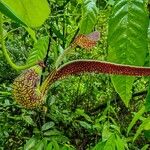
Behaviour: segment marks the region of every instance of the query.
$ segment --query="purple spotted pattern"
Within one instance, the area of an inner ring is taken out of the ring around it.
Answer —
[[[23,106],[27,108],[33,108],[40,105],[42,102],[42,95],[41,93],[36,91],[36,87],[39,80],[39,76],[38,75],[34,70],[35,69],[29,69],[25,71],[15,79],[13,85],[12,90],[13,96],[16,101]]]
[[[61,78],[65,77],[69,75],[73,75],[82,73],[87,72],[103,73],[108,74],[120,75],[135,76],[150,76],[150,68],[146,67],[131,66],[127,65],[123,65],[112,63],[100,61],[88,60],[77,60],[66,64],[59,68],[58,69],[54,75],[52,79],[51,77],[51,82],[53,82]]]

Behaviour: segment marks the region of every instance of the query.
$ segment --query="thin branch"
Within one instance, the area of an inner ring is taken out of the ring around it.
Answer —
[[[31,67],[37,64],[35,63],[28,64],[21,66],[19,66],[14,63],[11,59],[8,53],[8,51],[5,45],[5,41],[4,40],[5,38],[3,32],[3,16],[0,12],[0,36],[1,34],[0,39],[1,47],[4,55],[9,65],[16,70],[23,70]]]

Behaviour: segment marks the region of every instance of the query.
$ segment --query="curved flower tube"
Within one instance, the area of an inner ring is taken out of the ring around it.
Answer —
[[[43,65],[44,64],[40,63],[36,66],[29,69],[23,72],[20,76],[16,78],[13,84],[13,93],[14,97],[18,103],[27,108],[34,108],[41,105],[44,101],[46,94],[47,96],[47,91],[51,84],[58,80],[68,76],[70,75],[74,75],[84,73],[93,73],[91,72],[97,73],[101,73],[117,75],[138,76],[150,76],[150,67],[144,67],[125,65],[108,62],[104,61],[92,60],[81,59],[79,60],[74,60],[67,63],[53,70],[47,77],[44,81],[40,87],[39,81]],[[94,32],[88,35],[80,35],[76,37],[73,43],[73,45],[78,45],[83,48],[90,48],[96,45],[95,41],[96,42],[99,38],[99,34],[96,32]]]

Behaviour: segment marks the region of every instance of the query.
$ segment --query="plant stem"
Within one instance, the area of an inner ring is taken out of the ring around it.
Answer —
[[[60,54],[56,61],[55,66],[57,69],[61,63],[66,55],[71,53],[72,52],[72,48],[73,50],[77,45],[77,44],[73,42],[75,38],[79,31],[79,28],[78,28],[75,33],[70,43],[70,46],[65,49],[62,54]]]
[[[56,68],[58,68],[61,63],[66,55],[71,53],[72,51],[70,50],[76,47],[75,43],[74,45],[73,43],[72,45],[68,47],[64,50],[62,54],[60,54],[60,55],[57,59],[55,65]]]
[[[13,62],[10,57],[8,53],[8,51],[5,45],[5,41],[4,40],[5,38],[3,32],[3,16],[0,12],[0,38],[1,48],[6,59],[8,63],[13,69],[18,70],[22,70],[26,69],[35,65],[35,63],[24,65],[22,66],[18,66],[14,63]]]

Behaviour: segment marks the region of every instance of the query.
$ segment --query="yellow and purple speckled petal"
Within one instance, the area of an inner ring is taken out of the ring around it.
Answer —
[[[27,108],[33,108],[37,106],[41,105],[42,101],[42,96],[43,98],[42,94],[36,92],[36,85],[37,85],[39,81],[39,77],[38,73],[36,73],[34,69],[29,69],[25,71],[15,79],[13,83],[12,90],[14,98],[18,103]]]

